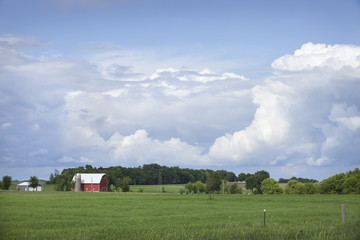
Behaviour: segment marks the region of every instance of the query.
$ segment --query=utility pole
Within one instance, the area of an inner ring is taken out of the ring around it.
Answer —
[[[162,184],[161,169],[159,169],[158,185],[158,191],[159,193],[162,185]]]
[[[223,186],[223,194],[225,194],[225,182],[226,181],[222,180]]]

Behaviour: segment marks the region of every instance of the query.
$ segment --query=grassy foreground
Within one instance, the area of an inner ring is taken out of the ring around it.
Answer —
[[[306,231],[324,229],[341,226],[341,204],[346,203],[347,225],[360,224],[360,195],[207,195],[203,194],[185,195],[165,193],[99,193],[83,192],[79,193],[71,192],[0,192],[0,239],[158,239],[225,238],[255,233],[262,234],[293,232],[297,232],[301,229]],[[265,207],[266,211],[266,229],[263,225],[263,211]]]

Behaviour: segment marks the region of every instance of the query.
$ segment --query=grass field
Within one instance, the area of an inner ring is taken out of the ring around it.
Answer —
[[[51,192],[20,192],[12,191],[0,192],[0,239],[158,239],[225,238],[247,234],[278,234],[290,232],[297,232],[301,229],[305,231],[326,229],[342,226],[341,219],[341,204],[345,203],[347,212],[347,225],[358,225],[360,221],[360,195],[244,195],[208,195],[204,194],[184,195],[169,193],[146,193],[145,189],[143,193],[134,193]],[[266,208],[266,229],[263,225],[263,208]]]
[[[169,185],[163,185],[159,187],[158,185],[134,185],[136,186],[131,185],[130,187],[130,191],[137,192],[139,192],[140,187],[143,191],[145,193],[149,193],[162,192],[162,190],[163,188],[166,193],[179,193],[180,188],[184,188],[184,184],[171,184]]]

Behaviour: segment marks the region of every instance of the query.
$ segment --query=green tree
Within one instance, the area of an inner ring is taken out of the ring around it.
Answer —
[[[279,178],[279,183],[287,183],[289,180],[290,179]]]
[[[238,193],[238,189],[239,189],[236,183],[234,183],[230,185],[230,194],[234,194]]]
[[[305,194],[306,192],[305,185],[297,180],[289,180],[285,188],[285,193],[288,194]]]
[[[244,173],[240,173],[238,176],[238,181],[241,181],[242,182],[246,180],[247,176],[248,175]]]
[[[305,193],[308,194],[314,194],[316,190],[315,184],[312,182],[309,182],[305,183]]]
[[[121,182],[120,187],[122,190],[122,192],[129,192],[130,188],[131,178],[129,177],[125,177]]]
[[[85,168],[85,172],[88,173],[93,173],[94,172],[94,168],[90,165],[86,165]]]
[[[257,183],[257,177],[254,175],[251,176],[247,178],[246,177],[245,185],[246,189],[250,190],[254,191],[252,190],[256,189]]]
[[[57,179],[57,183],[58,181],[56,189],[58,191],[70,191],[71,189],[71,177],[68,175],[64,173],[64,174],[59,175]]]
[[[117,180],[116,178],[115,185],[116,189],[122,188],[121,187],[123,183],[123,179],[119,178]]]
[[[197,192],[198,192],[202,193],[206,191],[206,188],[204,184],[200,181],[196,181],[194,184],[197,190]]]
[[[295,190],[296,186],[300,183],[296,180],[289,180],[287,183],[287,184],[284,191],[285,191],[286,194],[293,194]]]
[[[112,192],[115,192],[116,191],[116,187],[112,184],[111,184],[109,189],[111,193]]]
[[[346,174],[346,178],[343,184],[343,192],[346,193],[353,193],[360,194],[360,172],[359,168],[357,168],[353,171],[350,171]]]
[[[272,179],[268,178],[266,179],[264,179],[261,184],[261,191],[266,194],[281,194],[283,193],[283,189],[279,184],[278,182]]]
[[[217,170],[216,172],[220,175],[220,179],[225,179],[228,173],[226,170]]]
[[[3,190],[9,190],[9,189],[11,185],[11,178],[12,180],[11,176],[3,176],[2,187]]]
[[[343,185],[346,179],[346,175],[343,173],[339,174],[337,174],[324,180],[320,183],[320,193],[327,194],[339,194],[343,193],[344,187],[344,185]]]
[[[49,179],[49,181],[47,181],[47,184],[56,184],[58,179],[58,177],[60,174],[59,175],[59,170],[55,169],[55,172],[50,174]]]
[[[190,193],[194,191],[195,193],[196,191],[195,190],[197,189],[194,188],[194,184],[190,182],[189,181],[186,185],[185,183],[185,189],[188,189]]]
[[[229,182],[233,182],[237,181],[237,177],[236,176],[233,172],[227,172],[225,179],[225,180]]]
[[[213,193],[220,190],[221,182],[221,178],[219,173],[217,172],[210,172],[207,178],[206,184],[206,188],[208,192]]]
[[[58,182],[59,177],[60,173],[59,170],[55,169],[54,172],[54,183],[52,184],[57,184]]]
[[[32,187],[34,192],[35,188],[37,192],[37,186],[39,185],[39,181],[37,177],[35,176],[31,176],[29,181],[30,185],[30,187]]]
[[[49,182],[47,183],[52,184],[54,184],[55,180],[55,178],[53,174],[54,173],[51,173],[49,178]]]
[[[263,180],[270,177],[269,173],[263,170],[259,171],[258,170],[255,174],[251,176],[246,178],[245,183],[246,181],[246,186],[245,184],[246,189],[252,190],[255,193],[262,193],[261,188],[261,184]]]
[[[306,192],[305,186],[304,184],[299,182],[295,187],[293,190],[292,194],[305,194]]]

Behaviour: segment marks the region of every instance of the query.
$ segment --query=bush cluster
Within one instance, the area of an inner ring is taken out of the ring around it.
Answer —
[[[354,171],[350,171],[345,174],[344,173],[338,174],[324,180],[320,183],[319,190],[320,193],[339,194],[346,194],[351,193],[360,194],[360,171],[357,167]]]
[[[354,171],[350,171],[346,173],[337,174],[333,176],[326,179],[319,183],[310,182],[306,182],[305,184],[294,179],[288,181],[285,188],[283,190],[277,181],[272,179],[268,178],[261,182],[261,191],[266,194],[280,194],[284,192],[286,194],[314,194],[318,193],[323,194],[350,194],[348,193],[360,194],[360,171],[357,167]]]
[[[185,192],[187,189],[189,193],[204,193],[206,190],[206,188],[204,184],[200,181],[196,181],[195,183],[189,182],[186,184],[185,185]]]

